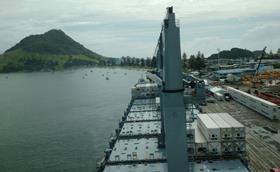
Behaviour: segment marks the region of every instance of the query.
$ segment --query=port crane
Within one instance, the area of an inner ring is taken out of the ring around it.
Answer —
[[[265,46],[262,51],[261,57],[259,58],[259,62],[256,68],[255,75],[254,73],[252,84],[253,82],[253,84],[252,88],[256,88],[256,84],[258,81],[257,74],[258,76],[260,66],[261,64],[261,62],[265,55],[265,51],[267,47]]]

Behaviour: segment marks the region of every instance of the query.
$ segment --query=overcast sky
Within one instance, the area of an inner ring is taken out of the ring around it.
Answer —
[[[142,57],[152,56],[154,51],[159,34],[162,20],[165,17],[166,7],[172,5],[177,17],[180,21],[181,33],[181,50],[189,55],[195,53],[200,50],[207,56],[217,52],[217,48],[224,49],[229,49],[233,47],[241,47],[251,50],[262,49],[265,45],[270,50],[276,51],[280,46],[280,0],[0,0],[0,53],[2,53],[26,36],[33,34],[40,34],[52,29],[61,29],[67,34],[91,50],[106,56],[118,57],[127,55],[131,56]]]

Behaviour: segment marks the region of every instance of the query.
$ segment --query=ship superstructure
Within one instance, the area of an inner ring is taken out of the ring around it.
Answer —
[[[147,72],[146,79],[141,79],[136,85],[132,87],[132,98],[115,132],[115,136],[110,139],[108,149],[105,150],[105,155],[102,161],[98,163],[98,171],[111,172],[141,172],[145,171],[150,172],[156,171],[157,172],[208,171],[233,171],[244,172],[248,171],[244,164],[240,161],[244,156],[246,152],[245,145],[245,131],[244,126],[238,124],[234,118],[230,118],[228,114],[205,114],[201,113],[196,105],[205,102],[204,83],[199,80],[187,80],[183,75],[181,69],[181,59],[179,25],[175,18],[175,14],[172,7],[169,7],[165,18],[163,22],[155,54],[157,61],[157,67],[155,72]]]

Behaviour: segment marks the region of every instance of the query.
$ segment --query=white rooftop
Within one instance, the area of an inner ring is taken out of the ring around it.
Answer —
[[[232,127],[237,127],[241,128],[239,127],[244,127],[244,125],[237,121],[237,120],[227,113],[218,113],[221,118],[225,121]]]
[[[136,84],[135,87],[138,88],[152,87],[157,87],[157,84],[155,83],[138,83],[140,84]]]
[[[207,115],[219,126],[217,127],[224,128],[232,128],[232,126],[221,117],[219,113],[208,113]]]
[[[194,129],[195,133],[195,143],[202,144],[207,143],[207,141],[204,136],[200,130],[197,126],[195,122],[194,128],[195,130]]]
[[[209,90],[214,93],[216,92],[225,91],[220,87],[211,87]]]
[[[206,114],[198,114],[198,120],[199,118],[202,122],[206,127],[206,128],[210,129],[214,129],[219,128],[215,122]]]

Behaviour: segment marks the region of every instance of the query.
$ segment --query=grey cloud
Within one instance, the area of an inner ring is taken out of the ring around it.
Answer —
[[[181,22],[182,44],[182,51],[186,51],[190,54],[200,50],[206,54],[214,53],[217,47],[224,48],[230,48],[234,46],[249,48],[260,47],[255,42],[261,42],[268,39],[268,36],[260,30],[269,28],[257,28],[261,26],[271,25],[279,23],[280,0],[274,0],[209,0],[159,0],[155,1],[147,0],[79,0],[50,0],[46,1],[38,0],[2,0],[0,3],[0,19],[1,23],[0,28],[0,52],[10,47],[24,37],[29,35],[42,33],[53,28],[63,29],[68,34],[92,50],[105,55],[114,56],[130,55],[143,57],[152,55],[160,29],[160,25],[164,16],[166,6],[173,5],[176,13]],[[278,39],[275,39],[268,44],[274,48],[279,45]],[[270,30],[271,34],[279,34],[276,29]],[[264,36],[258,37],[253,36],[257,33]]]

